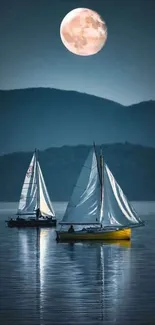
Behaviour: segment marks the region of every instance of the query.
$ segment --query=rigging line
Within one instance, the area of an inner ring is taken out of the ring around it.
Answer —
[[[86,191],[88,187],[84,188],[78,185],[74,185],[76,186],[73,188],[77,188],[76,187],[81,189],[85,191]],[[97,185],[96,188],[100,187],[101,186]]]
[[[102,184],[101,176],[100,169],[100,168],[97,155],[96,146],[94,141],[93,146],[96,158],[97,164],[98,173],[100,182],[100,187]]]
[[[83,168],[88,168],[86,169],[93,170],[95,167],[96,169],[97,164],[96,163],[94,167],[89,167],[85,165],[83,165]]]

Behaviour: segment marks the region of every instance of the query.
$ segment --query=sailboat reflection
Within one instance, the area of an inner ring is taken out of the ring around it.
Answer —
[[[29,306],[32,315],[32,319],[35,318],[38,324],[43,325],[42,306],[44,279],[44,274],[46,254],[48,239],[49,229],[37,229],[28,229],[27,231],[23,230],[19,230],[19,239],[20,257],[22,268],[22,272],[24,279],[24,285],[26,282],[26,291],[31,293],[29,300],[25,302],[27,307]],[[23,292],[25,289],[23,287]]]
[[[91,321],[96,318],[99,324],[103,322],[110,322],[119,321],[120,309],[122,302],[125,299],[127,305],[126,289],[129,287],[131,273],[130,262],[130,256],[131,252],[129,242],[122,242],[104,244],[102,243],[88,243],[87,245],[82,243],[63,244],[65,252],[69,256],[72,263],[78,274],[77,286],[81,293],[81,300],[84,301],[82,310],[79,309],[79,315],[87,314],[87,322]],[[70,277],[71,282],[72,277]],[[74,285],[75,287],[75,280]]]
[[[120,314],[120,306],[126,309],[128,296],[125,294],[130,282],[131,273],[130,262],[130,248],[128,248],[131,243],[122,241],[114,243],[103,243],[98,242],[92,243],[62,243],[58,246],[55,241],[51,241],[55,234],[49,229],[29,229],[26,231],[19,230],[19,244],[20,272],[22,279],[20,286],[21,294],[21,299],[24,299],[24,306],[30,311],[33,322],[39,325],[50,324],[74,323],[78,324],[93,323],[103,324],[103,321],[111,321],[118,320]],[[25,317],[23,308],[22,314],[22,317]],[[121,302],[125,300],[126,306]]]

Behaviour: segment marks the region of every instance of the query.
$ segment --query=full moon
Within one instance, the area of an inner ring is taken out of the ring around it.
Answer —
[[[84,8],[78,8],[69,12],[64,18],[61,23],[60,28],[60,35],[62,42],[67,49],[71,52],[77,55],[86,56],[93,55],[99,52],[104,46],[107,39],[107,27],[105,23],[98,13],[90,9]]]

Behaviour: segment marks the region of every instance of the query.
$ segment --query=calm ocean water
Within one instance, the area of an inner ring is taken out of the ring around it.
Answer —
[[[5,226],[4,220],[15,211],[17,204],[0,204],[0,325],[31,325],[84,324],[96,325],[105,324],[129,325],[134,324],[155,324],[155,203],[149,204],[136,203],[135,206],[142,216],[142,220],[147,220],[146,226],[133,231],[131,243],[88,243],[64,244],[55,242],[55,229],[43,229],[38,231],[34,229],[10,229]],[[60,219],[66,207],[66,203],[55,203],[54,206]]]

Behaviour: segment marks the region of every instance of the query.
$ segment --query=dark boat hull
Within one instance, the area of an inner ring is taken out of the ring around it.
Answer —
[[[8,227],[12,228],[13,227],[19,228],[34,227],[56,227],[56,219],[52,219],[46,220],[48,219],[42,220],[25,220],[23,219],[19,220],[14,219],[10,220],[6,221],[6,222],[8,226]]]

